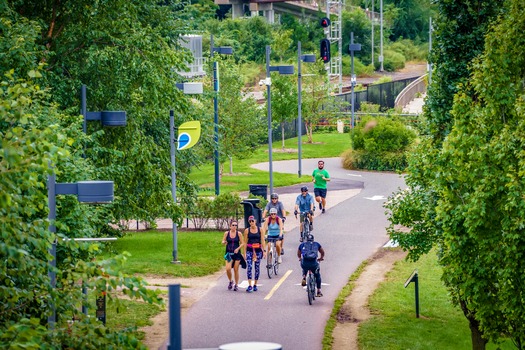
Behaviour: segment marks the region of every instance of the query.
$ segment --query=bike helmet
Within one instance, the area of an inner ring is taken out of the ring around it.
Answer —
[[[271,208],[269,211],[270,214],[277,214],[277,209],[275,208]]]
[[[278,199],[279,197],[277,193],[272,193],[271,195],[271,199]]]
[[[307,237],[307,241],[312,242],[314,241],[314,236],[311,234],[310,233]]]
[[[303,186],[302,188],[301,186],[301,192],[305,192],[306,191],[307,192],[308,191],[308,187],[307,186]]]

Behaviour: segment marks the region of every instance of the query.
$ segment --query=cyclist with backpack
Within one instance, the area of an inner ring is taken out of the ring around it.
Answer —
[[[294,214],[297,215],[299,210],[300,213],[308,213],[309,218],[310,222],[310,231],[314,230],[313,229],[313,220],[314,200],[312,196],[308,192],[308,188],[304,185],[301,189],[301,194],[297,196],[295,206]],[[303,236],[302,234],[303,226],[304,225],[300,225],[300,241],[303,242]],[[300,220],[301,224],[305,218],[301,215]]]
[[[306,285],[306,276],[309,270],[315,275],[317,287],[317,297],[323,296],[321,289],[321,278],[319,262],[320,261],[324,260],[325,252],[320,243],[314,241],[314,236],[310,234],[307,238],[307,241],[300,244],[298,248],[297,255],[301,263],[302,271],[303,272],[301,285],[304,286]],[[320,257],[317,256],[320,254]]]
[[[283,232],[283,220],[277,216],[277,210],[274,208],[270,208],[270,217],[264,221],[264,229],[267,233],[267,239],[268,243],[267,250],[268,252],[270,248],[270,242],[272,239],[275,243],[278,258],[277,259],[278,263],[282,263],[281,253]]]

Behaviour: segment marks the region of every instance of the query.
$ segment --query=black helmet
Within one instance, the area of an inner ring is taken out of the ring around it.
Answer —
[[[307,237],[307,241],[312,242],[314,241],[314,236],[311,234],[310,233]]]
[[[302,186],[301,188],[301,192],[303,192],[308,191],[308,187],[306,186]]]
[[[272,193],[271,195],[271,199],[278,199],[279,197],[277,193]]]

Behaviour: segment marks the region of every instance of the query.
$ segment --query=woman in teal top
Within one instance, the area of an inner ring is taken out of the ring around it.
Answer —
[[[264,227],[268,234],[267,238],[268,244],[267,250],[269,250],[269,244],[272,240],[276,243],[276,247],[278,259],[278,263],[282,263],[281,252],[282,247],[283,229],[283,220],[277,216],[277,210],[274,208],[270,208],[270,216],[264,223]]]

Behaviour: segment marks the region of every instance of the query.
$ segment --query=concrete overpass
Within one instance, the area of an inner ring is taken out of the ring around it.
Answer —
[[[326,14],[325,1],[319,0],[298,0],[294,1],[272,0],[215,0],[215,4],[220,5],[228,5],[232,6],[231,11],[233,19],[243,17],[247,14],[251,16],[256,16],[263,15],[269,23],[276,23],[276,15],[287,13],[297,17],[306,17],[314,19],[318,18],[319,13]],[[366,11],[369,17],[373,16],[375,21],[379,21],[379,13]]]

